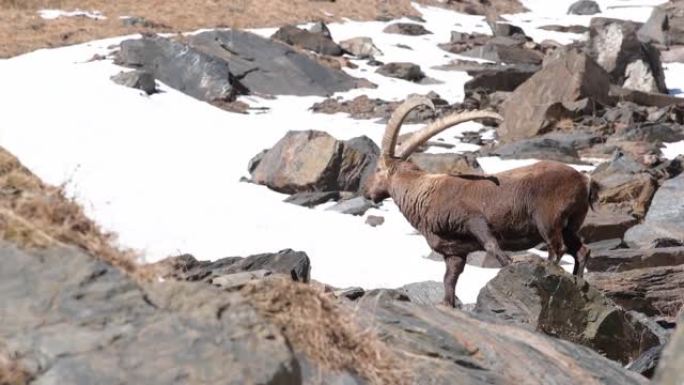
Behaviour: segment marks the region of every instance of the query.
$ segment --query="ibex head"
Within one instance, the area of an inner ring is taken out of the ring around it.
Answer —
[[[424,143],[432,137],[452,126],[475,119],[488,118],[502,120],[501,116],[495,112],[485,111],[467,111],[448,115],[438,119],[412,135],[409,139],[405,141],[395,156],[395,150],[398,135],[402,124],[408,114],[413,110],[421,106],[426,106],[434,111],[435,107],[431,100],[421,95],[409,98],[395,110],[387,124],[382,142],[381,155],[375,173],[367,180],[364,192],[364,196],[376,203],[390,197],[389,191],[390,177],[398,168],[407,168],[418,169],[406,159]]]

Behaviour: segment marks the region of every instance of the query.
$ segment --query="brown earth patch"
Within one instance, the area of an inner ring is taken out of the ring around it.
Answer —
[[[204,28],[249,28],[281,26],[285,24],[315,21],[333,22],[348,18],[354,20],[394,19],[403,16],[419,16],[419,12],[411,5],[411,0],[341,0],[337,1],[315,0],[121,0],[114,1],[96,0],[0,0],[0,58],[7,58],[38,49],[70,45],[103,38],[143,32],[186,32]],[[437,0],[416,0],[420,3],[472,14],[485,14],[487,10],[482,0],[449,0],[445,3]],[[96,20],[84,17],[64,17],[52,20],[43,20],[37,12],[42,9],[98,11],[106,16],[106,20]],[[522,12],[526,9],[516,0],[489,0],[498,14]],[[126,25],[120,17],[132,17],[143,18],[135,25]]]
[[[101,0],[0,0],[0,58],[13,56],[41,48],[69,45],[102,38],[124,35],[139,32],[183,32],[215,27],[246,28],[277,26],[289,23],[320,21],[330,22],[348,18],[356,20],[371,20],[379,18],[393,18],[406,15],[418,15],[408,0],[348,0],[340,1],[280,0],[131,0],[105,1]],[[36,12],[41,9],[49,9],[99,11],[108,19],[96,20],[84,17],[72,17],[44,20]],[[140,17],[147,21],[144,25],[126,26],[120,18],[124,16]]]

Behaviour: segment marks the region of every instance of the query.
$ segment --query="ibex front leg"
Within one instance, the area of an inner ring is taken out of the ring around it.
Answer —
[[[445,255],[444,259],[446,264],[446,270],[444,278],[444,294],[443,305],[450,307],[455,307],[456,301],[455,289],[459,276],[463,272],[466,261],[466,257],[456,256],[449,256]]]
[[[467,221],[467,228],[474,238],[475,237],[487,253],[494,256],[503,267],[511,263],[511,259],[500,247],[496,239],[491,232],[487,223],[484,218],[477,217]]]

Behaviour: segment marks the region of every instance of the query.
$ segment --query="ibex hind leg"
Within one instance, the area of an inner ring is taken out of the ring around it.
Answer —
[[[570,254],[575,258],[575,262],[573,274],[578,277],[582,277],[588,260],[590,256],[590,250],[584,245],[574,229],[567,228],[563,230],[563,238]]]
[[[563,228],[560,220],[546,221],[542,218],[537,218],[537,229],[540,235],[546,244],[548,249],[548,259],[556,264],[560,264],[560,262],[564,253],[564,249]]]
[[[497,240],[492,234],[488,224],[484,218],[472,218],[467,224],[469,232],[475,237],[487,253],[494,256],[503,267],[511,263],[511,258],[501,249]]]

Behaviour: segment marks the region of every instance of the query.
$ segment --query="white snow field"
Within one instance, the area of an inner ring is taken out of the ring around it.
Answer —
[[[94,54],[105,54],[124,37],[56,49],[42,50],[0,61],[0,105],[4,106],[1,116],[0,143],[47,183],[66,186],[66,191],[86,207],[87,213],[106,229],[118,234],[120,244],[140,251],[146,261],[155,261],[171,255],[190,253],[201,259],[241,256],[290,248],[307,252],[312,261],[312,278],[338,287],[359,286],[366,288],[393,287],[424,280],[442,281],[444,264],[423,258],[431,252],[422,237],[416,234],[391,202],[386,202],[381,210],[370,210],[367,215],[384,215],[386,223],[374,229],[364,223],[365,219],[318,209],[309,209],[281,202],[286,197],[261,186],[239,182],[252,155],[271,146],[289,130],[323,130],[342,140],[365,134],[378,142],[384,127],[371,121],[352,120],[344,115],[313,114],[307,109],[321,97],[282,97],[272,100],[243,97],[250,105],[269,107],[268,113],[245,115],[226,112],[162,85],[163,93],[147,97],[139,91],[115,85],[109,78],[123,69],[108,60],[87,62]],[[384,53],[380,61],[408,61],[420,64],[427,75],[443,83],[436,85],[420,85],[376,75],[362,60],[352,73],[378,83],[378,89],[359,89],[338,95],[346,99],[362,94],[392,100],[402,99],[411,93],[435,91],[450,102],[462,101],[466,73],[431,69],[457,57],[438,48],[436,44],[448,41],[452,30],[489,33],[483,18],[417,5],[433,35],[414,37],[382,33],[385,22],[348,22],[329,25],[335,41],[358,36],[370,36]],[[537,26],[549,24],[589,24],[590,16],[565,16],[570,1],[524,1],[531,12],[507,17],[538,41],[549,38],[566,43],[583,36],[537,30]],[[653,6],[663,1],[641,0],[599,1],[604,16],[646,21]],[[498,271],[468,266],[458,282],[457,294],[464,303],[474,302],[481,287]],[[503,161],[497,158],[484,158],[480,160],[487,173],[532,163],[535,160]],[[684,89],[684,75],[680,65],[667,65],[667,84],[672,89]],[[480,128],[476,123],[464,124],[441,135],[450,143],[459,143],[453,138],[461,131]],[[669,146],[667,156],[674,156],[684,148]],[[459,144],[459,150],[473,149],[473,145]],[[398,48],[397,43],[409,45],[413,50]],[[255,31],[268,36],[273,29]]]

